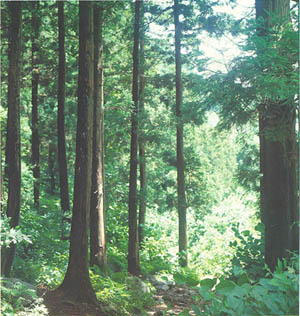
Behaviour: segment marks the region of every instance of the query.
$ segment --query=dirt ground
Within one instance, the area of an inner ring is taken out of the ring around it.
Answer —
[[[175,285],[165,290],[163,289],[157,289],[157,292],[153,296],[156,303],[148,310],[146,312],[146,315],[153,316],[163,316],[164,314],[169,316],[173,315],[177,315],[181,312],[187,310],[191,311],[193,303],[198,305],[202,302],[196,302],[193,297],[196,295],[196,291],[183,286]],[[59,292],[52,292],[47,289],[43,289],[39,291],[44,298],[44,303],[49,312],[49,316],[123,316],[117,312],[109,308],[109,306],[101,305],[76,304],[70,301],[64,300],[64,299]],[[145,314],[139,313],[133,314],[131,316],[141,316]],[[191,316],[196,315],[192,312],[189,312]]]

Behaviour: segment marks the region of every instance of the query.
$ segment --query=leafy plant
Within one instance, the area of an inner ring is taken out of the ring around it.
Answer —
[[[9,219],[6,215],[2,215],[0,219],[1,232],[0,233],[1,238],[0,241],[0,246],[3,247],[9,246],[12,243],[16,244],[22,242],[31,243],[31,238],[27,235],[23,234],[19,227],[13,228],[11,228],[9,223]]]
[[[4,278],[6,279],[1,279],[1,311],[5,316],[22,315],[34,316],[43,315],[48,315],[47,310],[43,303],[42,299],[38,298],[35,290],[29,287],[23,282],[17,279],[8,279]]]
[[[256,236],[258,234],[263,234],[264,228],[263,224],[259,223],[255,228],[257,233],[255,235],[249,231],[250,230],[245,230],[241,232],[238,224],[231,227],[233,231],[236,239],[229,244],[235,251],[235,255],[232,261],[233,269],[238,267],[242,268],[246,270],[250,277],[256,279],[263,276],[264,272],[264,259],[263,255],[264,251],[264,246],[263,239]]]
[[[91,281],[99,301],[107,305],[121,315],[132,315],[133,312],[140,312],[145,311],[145,308],[154,304],[151,292],[153,289],[150,285],[143,282],[138,277],[129,277],[124,273],[113,273],[112,276],[107,276],[99,274],[90,270],[90,275]]]
[[[256,283],[252,284],[246,270],[237,269],[237,281],[222,278],[220,279],[205,279],[200,282],[199,293],[205,302],[204,310],[200,311],[196,306],[194,309],[196,315],[221,315],[225,316],[230,315],[234,316],[243,315],[294,315],[298,313],[299,298],[299,284],[298,275],[299,271],[298,264],[298,257],[294,255],[288,263],[287,260],[279,261],[276,270],[273,274],[269,272]]]
[[[145,274],[154,274],[162,271],[166,271],[171,272],[172,268],[171,260],[171,256],[168,251],[166,243],[162,243],[160,238],[159,238],[157,233],[158,229],[156,230],[154,226],[151,227],[155,229],[148,233],[152,235],[151,237],[146,237],[143,247],[140,253],[140,256],[142,271]],[[161,238],[161,233],[160,236]]]
[[[187,268],[189,267],[185,267],[183,268],[179,268],[179,270],[173,274],[174,281],[178,284],[190,286],[194,287],[198,285],[200,282],[199,275],[195,269]]]

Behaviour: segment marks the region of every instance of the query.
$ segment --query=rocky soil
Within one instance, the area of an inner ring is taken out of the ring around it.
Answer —
[[[173,315],[177,315],[184,311],[188,311],[191,316],[196,314],[192,310],[192,305],[197,305],[199,308],[203,302],[195,299],[199,297],[196,290],[187,287],[182,285],[178,285],[171,281],[163,281],[151,276],[149,280],[154,287],[155,287],[157,291],[153,298],[157,302],[147,313],[147,315],[160,316],[166,315],[170,316]]]

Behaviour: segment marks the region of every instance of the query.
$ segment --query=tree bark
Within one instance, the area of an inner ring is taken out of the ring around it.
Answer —
[[[93,2],[87,1],[79,1],[79,66],[78,89],[78,102],[77,125],[74,193],[72,221],[71,227],[69,260],[66,274],[64,280],[59,288],[67,298],[79,302],[96,303],[96,297],[89,278],[88,261],[88,229],[90,222],[91,173],[92,161],[92,139],[93,123],[94,85],[94,69],[93,61],[94,57],[93,36]]]
[[[177,182],[178,204],[179,230],[179,247],[180,265],[184,267],[188,265],[187,244],[187,226],[186,213],[187,205],[186,207],[185,185],[185,181],[184,168],[185,170],[183,141],[184,137],[183,133],[182,106],[182,74],[181,67],[182,63],[181,60],[181,26],[179,20],[179,0],[174,0],[174,13],[175,35],[175,52],[176,74],[176,116],[177,120],[176,125],[176,135],[177,145],[176,149],[177,161]]]
[[[20,132],[20,75],[22,32],[22,5],[20,1],[15,2],[8,2],[8,5],[10,17],[10,33],[11,37],[9,45],[9,59],[8,82],[8,113],[7,124],[6,147],[6,155],[8,179],[8,197],[6,214],[10,221],[10,226],[13,228],[17,226],[19,221],[21,193],[21,181]],[[9,276],[12,266],[14,258],[16,246],[15,243],[11,243],[8,248],[7,248],[2,251],[2,268],[3,274],[7,277]]]
[[[107,265],[106,250],[105,227],[104,193],[104,129],[103,86],[103,43],[102,39],[103,13],[102,9],[96,4],[94,4],[94,89],[94,108],[93,145],[92,178],[91,204],[90,243],[90,261],[91,265],[97,264],[101,269],[105,270]]]
[[[145,67],[144,44],[144,37],[145,33],[144,26],[144,4],[142,0],[141,4],[140,15],[140,23],[141,27],[140,36],[140,63],[139,84],[139,116],[140,120],[139,129],[141,132],[138,139],[139,149],[139,158],[140,180],[140,186],[139,209],[139,214],[138,239],[140,249],[144,238],[144,230],[146,215],[147,188],[146,158],[145,151],[145,143],[143,135],[143,122],[145,118],[144,99],[145,77]]]
[[[293,105],[285,104],[285,100],[274,100],[268,99],[265,103],[260,105],[259,115],[260,153],[260,169],[262,174],[261,185],[261,208],[262,220],[265,226],[264,239],[265,237],[265,260],[271,271],[274,271],[278,260],[288,256],[288,250],[297,250],[299,246],[299,231],[297,223],[299,221],[298,212],[297,187],[297,156],[295,126],[296,113]],[[257,31],[259,36],[266,37],[272,24],[270,17],[276,14],[289,20],[289,0],[278,0],[274,1],[260,0],[256,0],[256,15],[257,19],[263,19],[263,24],[258,27]],[[261,56],[264,52],[258,51],[258,56]]]
[[[60,195],[60,202],[63,213],[67,212],[70,208],[69,194],[68,183],[68,174],[66,152],[65,129],[65,63],[65,36],[64,13],[64,1],[57,1],[58,9],[58,28],[59,32],[58,36],[59,46],[59,62],[58,85],[58,112],[57,119],[58,141],[58,157],[59,173]]]
[[[39,56],[38,58],[39,50],[38,43],[39,33],[40,19],[38,15],[39,5],[39,1],[33,1],[32,4],[32,162],[34,182],[34,206],[37,210],[39,207],[39,194],[40,183],[39,185],[40,177],[40,152],[39,150],[40,142],[38,126],[39,121],[38,118],[38,95],[39,73]]]
[[[1,125],[1,121],[0,124],[0,214],[2,214],[3,210],[3,179],[2,162],[2,140]]]
[[[55,193],[55,164],[56,152],[56,148],[54,144],[50,141],[49,143],[48,156],[48,165],[49,183],[50,184],[49,193],[50,195],[54,195]]]
[[[130,159],[130,168],[129,191],[129,207],[128,220],[129,230],[128,253],[128,272],[136,275],[140,272],[139,263],[138,231],[137,222],[137,169],[138,161],[137,157],[138,145],[138,108],[139,88],[138,84],[139,68],[139,23],[140,1],[135,1],[135,11],[134,34],[133,63],[133,83],[132,92],[133,106],[131,116],[131,136]]]

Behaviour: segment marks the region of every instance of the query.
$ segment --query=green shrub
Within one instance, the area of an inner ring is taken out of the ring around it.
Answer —
[[[230,315],[234,316],[247,315],[295,315],[298,313],[299,297],[298,263],[298,258],[295,256],[290,259],[289,263],[285,260],[278,262],[276,271],[272,274],[268,272],[265,277],[253,284],[251,282],[246,271],[241,269],[236,269],[237,282],[223,278],[219,279],[206,279],[201,281],[198,290],[205,302],[203,311],[201,311],[195,305],[194,310],[197,315],[218,315],[225,316]]]
[[[172,268],[172,257],[168,250],[167,244],[161,241],[163,238],[160,239],[155,236],[155,232],[151,232],[154,236],[146,237],[143,246],[142,250],[140,252],[140,258],[142,273],[145,274],[154,274],[162,271],[166,271],[171,272]]]
[[[111,309],[112,308],[120,313],[120,315],[132,315],[133,312],[144,312],[146,307],[149,307],[154,304],[151,292],[153,289],[148,283],[149,292],[146,291],[142,291],[140,286],[141,282],[139,278],[133,277],[128,277],[128,274],[122,272],[118,272],[114,273],[110,276],[105,276],[90,270],[90,275],[91,281],[96,293],[98,300],[105,304],[109,305]]]
[[[264,247],[263,238],[251,234],[249,230],[245,230],[240,232],[239,228],[239,224],[231,226],[233,231],[236,239],[230,243],[230,247],[234,249],[235,255],[232,260],[232,266],[242,268],[246,270],[250,277],[257,280],[258,278],[263,276],[265,272],[264,269],[264,257],[263,255],[264,251]],[[264,231],[264,226],[261,222],[260,224],[256,225],[255,230],[257,231],[257,235],[262,235]],[[230,274],[234,274],[232,270]]]
[[[180,268],[176,271],[178,272],[173,273],[173,278],[176,284],[185,285],[194,287],[198,285],[200,282],[199,275],[195,269],[187,268],[189,267],[183,267],[185,268]]]
[[[14,228],[11,228],[9,223],[9,219],[6,215],[2,214],[1,213],[0,224],[1,228],[0,237],[1,235],[0,242],[0,246],[2,247],[6,247],[10,245],[10,243],[18,243],[22,242],[31,243],[31,240],[29,236],[21,232],[21,231],[18,226]]]
[[[38,316],[47,315],[47,309],[43,304],[42,299],[38,298],[35,290],[26,286],[25,282],[19,281],[17,283],[17,279],[1,279],[1,315],[10,316],[18,315],[27,316]]]

